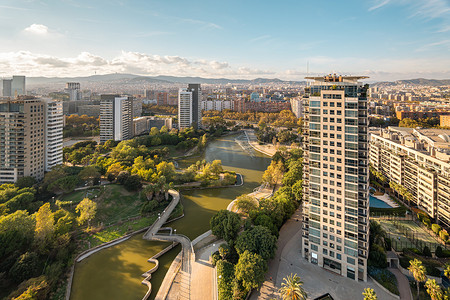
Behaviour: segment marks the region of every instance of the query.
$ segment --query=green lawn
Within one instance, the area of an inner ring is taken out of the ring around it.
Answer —
[[[139,192],[128,192],[123,186],[116,184],[111,184],[102,187],[79,191],[74,192],[64,196],[60,199],[63,201],[72,201],[73,203],[71,207],[65,207],[75,213],[75,206],[84,198],[87,197],[97,203],[97,213],[95,219],[91,221],[91,225],[96,226],[103,224],[103,225],[107,226],[122,220],[125,221],[130,217],[139,216],[142,203],[140,199]]]

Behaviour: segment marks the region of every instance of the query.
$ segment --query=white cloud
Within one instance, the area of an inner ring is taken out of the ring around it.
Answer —
[[[272,36],[268,35],[264,35],[257,37],[249,40],[250,43],[253,43],[258,41],[270,39],[269,38]]]
[[[127,51],[123,51],[116,56],[110,59],[87,52],[83,52],[75,56],[69,57],[61,57],[34,53],[27,51],[0,53],[0,76],[9,76],[13,74],[23,74],[27,76],[65,77],[80,76],[87,76],[95,74],[128,73],[152,76],[161,75],[186,76],[198,76],[214,78],[220,77],[250,79],[260,77],[279,78],[289,80],[303,80],[306,75],[306,61],[309,61],[309,75],[322,75],[335,71],[340,74],[349,75],[369,75],[371,81],[391,80],[422,77],[429,78],[450,78],[450,57],[435,57],[431,59],[372,59],[352,57],[323,57],[323,56],[304,58],[304,62],[299,61],[298,65],[303,67],[294,70],[291,66],[285,69],[279,67],[267,68],[256,65],[234,66],[225,61],[194,59],[178,56],[165,56]]]
[[[37,35],[45,35],[49,34],[49,28],[46,26],[42,24],[33,24],[28,27],[24,29],[25,32]]]
[[[386,5],[391,1],[389,0],[386,0],[382,1],[377,1],[377,3],[373,5],[373,6],[368,9],[368,11],[372,11],[380,8]]]

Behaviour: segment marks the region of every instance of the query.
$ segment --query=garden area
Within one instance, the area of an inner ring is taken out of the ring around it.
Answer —
[[[259,287],[264,280],[264,276],[268,268],[268,260],[274,257],[279,230],[283,224],[289,219],[301,202],[302,196],[302,154],[301,150],[295,149],[289,151],[280,151],[272,157],[272,161],[263,176],[263,182],[267,184],[283,184],[270,198],[262,199],[257,203],[243,196],[237,198],[242,202],[238,213],[225,210],[219,211],[210,221],[211,230],[214,235],[226,241],[212,256],[213,265],[217,265],[219,299],[245,299],[250,291]]]

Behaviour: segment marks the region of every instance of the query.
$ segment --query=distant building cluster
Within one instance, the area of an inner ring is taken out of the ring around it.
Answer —
[[[3,97],[10,97],[17,98],[15,97],[26,95],[26,80],[25,76],[13,76],[12,79],[3,79],[2,82],[3,93]]]
[[[378,129],[372,128],[370,132],[370,148],[369,155],[371,165],[376,171],[380,172],[390,181],[396,182],[406,188],[412,195],[411,201],[446,227],[450,227],[450,130],[436,129],[418,129],[398,127],[389,127],[385,129]]]

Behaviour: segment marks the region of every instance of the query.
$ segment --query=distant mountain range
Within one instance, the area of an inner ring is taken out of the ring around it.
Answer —
[[[104,82],[127,83],[158,83],[162,84],[175,83],[189,83],[212,84],[258,84],[279,83],[304,84],[304,81],[284,81],[277,78],[272,79],[266,78],[257,78],[252,80],[240,79],[214,78],[190,77],[186,77],[166,76],[162,75],[156,76],[142,76],[130,74],[109,74],[105,75],[94,75],[86,77],[27,77],[27,85],[43,85],[53,83],[78,82]]]
[[[418,85],[435,86],[439,86],[450,85],[450,79],[444,79],[440,80],[432,79],[418,78],[418,79],[398,80],[399,81],[389,82],[378,82],[373,85],[383,85],[385,86],[402,84],[413,85]]]
[[[214,84],[226,85],[224,84],[264,84],[275,83],[298,84],[305,84],[305,81],[286,81],[276,78],[258,78],[250,80],[244,79],[211,78],[193,77],[183,77],[159,75],[160,76],[142,76],[130,74],[108,74],[104,75],[95,75],[84,77],[27,77],[27,84],[30,85],[61,84],[68,82],[100,82],[133,84],[142,83],[167,84],[174,83],[187,83]],[[400,84],[421,85],[435,86],[450,85],[450,79],[446,79],[440,80],[420,78],[416,79],[400,80],[392,82],[377,82],[370,85],[373,86],[387,86]]]

